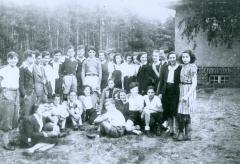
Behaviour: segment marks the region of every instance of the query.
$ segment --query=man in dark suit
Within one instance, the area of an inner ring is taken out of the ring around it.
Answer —
[[[177,135],[177,130],[176,120],[179,98],[179,90],[180,76],[181,66],[178,65],[177,60],[177,54],[171,51],[168,55],[168,65],[167,63],[162,66],[160,74],[160,78],[158,88],[158,93],[161,98],[162,98],[163,112],[163,118],[168,121],[170,136],[174,136]]]
[[[34,89],[34,79],[32,71],[33,69],[34,61],[33,52],[30,50],[26,50],[28,51],[25,51],[24,55],[26,59],[20,68],[20,72],[19,87],[20,92],[21,104],[20,117],[26,116],[31,114],[31,110],[34,104],[35,104],[37,100],[36,95]]]
[[[82,69],[82,65],[86,58],[85,57],[85,49],[84,45],[79,45],[77,48],[77,55],[76,59],[78,63],[77,70],[76,69],[77,85],[77,95],[81,95],[82,93],[82,87],[83,87],[81,75]]]

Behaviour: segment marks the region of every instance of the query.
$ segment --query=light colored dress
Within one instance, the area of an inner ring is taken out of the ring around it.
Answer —
[[[182,67],[180,75],[180,95],[179,100],[178,113],[183,114],[189,114],[193,111],[195,107],[196,93],[196,89],[190,94],[186,102],[180,100],[184,97],[189,91],[192,85],[193,78],[197,78],[197,66],[194,64],[185,64],[187,65],[182,65]]]

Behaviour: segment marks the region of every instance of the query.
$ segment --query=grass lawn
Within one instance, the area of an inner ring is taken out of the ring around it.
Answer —
[[[0,163],[15,163],[20,164],[24,163],[39,164],[54,163],[59,164],[76,163],[95,163],[99,164],[104,163],[148,163],[152,164],[157,163],[181,163],[185,164],[190,163],[224,163],[236,163],[240,162],[240,89],[217,89],[211,93],[203,91],[198,93],[197,108],[192,117],[192,126],[193,130],[192,135],[192,141],[177,142],[163,136],[157,137],[148,137],[144,135],[140,136],[128,135],[118,139],[111,139],[103,137],[98,139],[92,140],[86,137],[86,132],[71,132],[71,134],[65,138],[62,138],[56,147],[43,153],[38,152],[29,157],[24,156],[20,153],[24,150],[17,147],[17,150],[12,152],[0,148]]]

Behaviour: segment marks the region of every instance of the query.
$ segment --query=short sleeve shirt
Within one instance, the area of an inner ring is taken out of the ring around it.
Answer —
[[[6,88],[17,89],[19,88],[19,68],[17,67],[12,67],[9,65],[6,66],[1,69],[0,70],[0,77],[2,77],[2,79],[1,86]]]

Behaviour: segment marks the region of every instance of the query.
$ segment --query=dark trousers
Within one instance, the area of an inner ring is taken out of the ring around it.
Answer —
[[[143,124],[143,120],[141,118],[141,113],[138,111],[129,111],[128,114],[128,118],[126,118],[132,121],[133,121],[134,125],[140,125],[142,128]]]
[[[88,121],[89,124],[92,124],[96,118],[97,116],[97,114],[96,109],[92,108],[93,109],[87,109],[85,115],[85,120]]]
[[[154,129],[153,130],[160,127],[161,128],[163,128],[162,125],[164,121],[163,118],[163,112],[159,112],[155,113],[151,113],[150,118],[150,122],[149,126],[150,124],[150,129]]]
[[[167,84],[166,90],[162,97],[163,113],[163,119],[166,120],[169,118],[176,117],[178,112],[179,95],[179,88],[176,88],[175,85],[170,85],[168,86]]]

